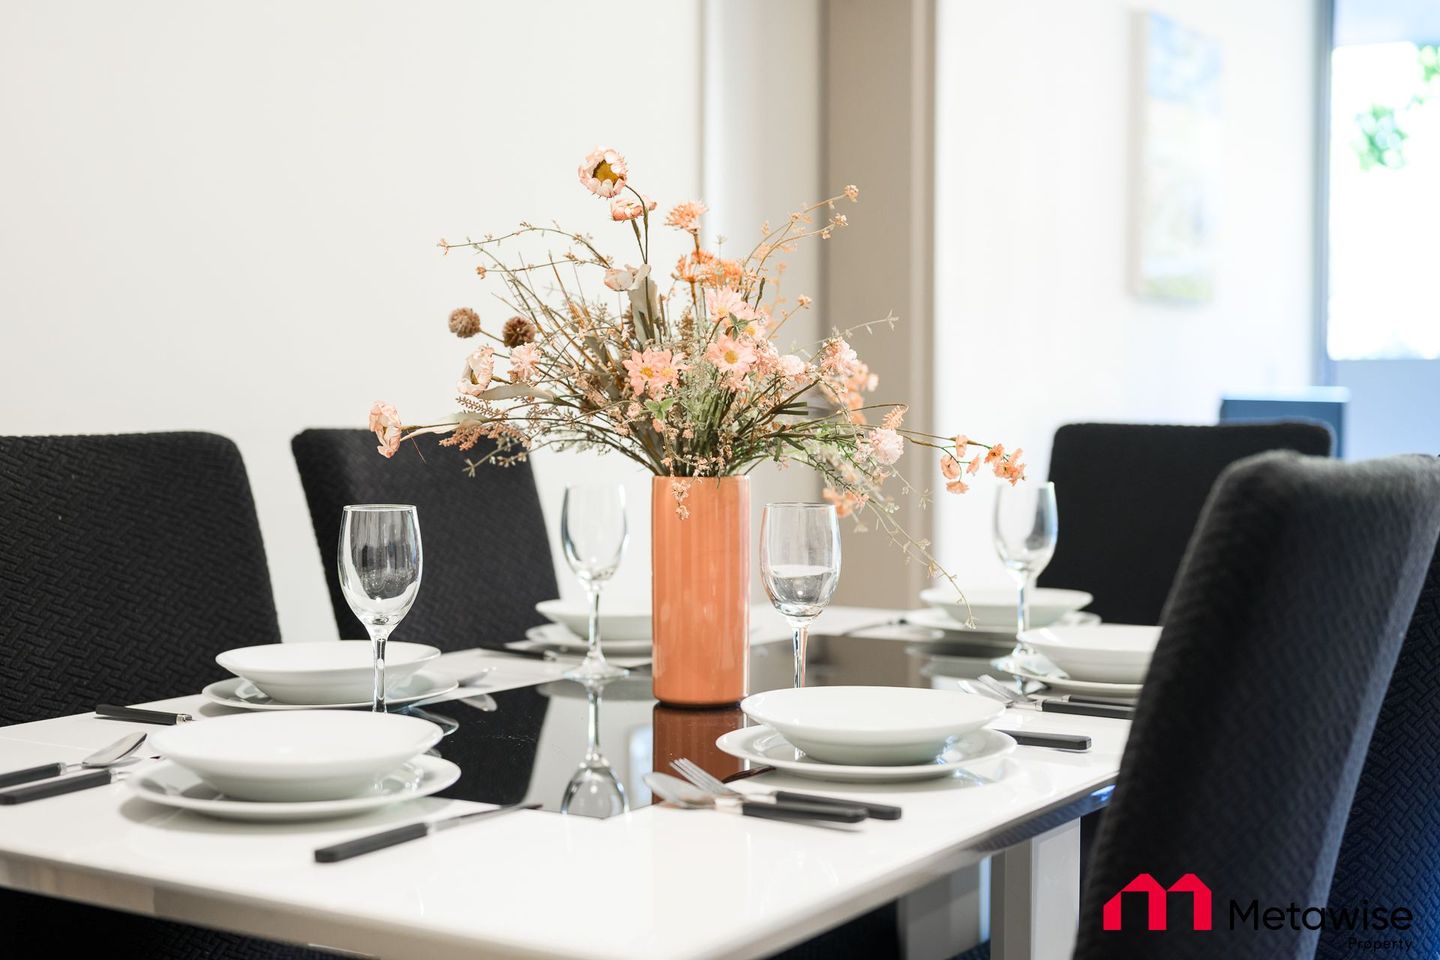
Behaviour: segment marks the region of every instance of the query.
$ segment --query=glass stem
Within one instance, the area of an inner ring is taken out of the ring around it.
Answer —
[[[374,680],[372,712],[386,712],[385,646],[389,630],[383,632],[377,631],[372,633],[372,642],[374,661]]]
[[[600,604],[600,588],[598,583],[593,583],[588,585],[590,604],[588,646],[587,659],[596,660],[601,659],[599,610]]]
[[[1017,614],[1017,636],[1029,629],[1028,592],[1029,577],[1028,572],[1020,576],[1018,593]]]
[[[805,686],[805,673],[806,651],[808,640],[808,621],[794,621],[792,625],[793,633],[792,640],[794,656],[794,687],[799,688]]]
[[[588,733],[586,763],[594,763],[603,759],[599,747],[599,688],[593,684],[587,684],[588,714]]]

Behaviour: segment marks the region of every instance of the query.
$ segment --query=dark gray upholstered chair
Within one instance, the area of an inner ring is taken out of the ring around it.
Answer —
[[[1331,454],[1332,436],[1322,424],[1297,422],[1277,422],[1187,426],[1140,424],[1077,423],[1060,427],[1054,437],[1048,478],[1055,484],[1061,531],[1053,558],[1038,580],[1040,585],[1087,590],[1096,597],[1089,608],[1108,622],[1157,624],[1201,510],[1216,478],[1227,465],[1252,454],[1279,449],[1320,456]]]
[[[1338,909],[1352,909],[1365,903],[1408,908],[1417,919],[1409,931],[1391,931],[1392,936],[1410,941],[1406,956],[1440,957],[1440,790],[1440,626],[1440,553],[1437,549],[1416,606],[1372,736],[1342,842],[1328,901]],[[1323,931],[1316,956],[1324,960],[1354,957],[1349,932]]]
[[[2,437],[0,450],[0,723],[10,724],[87,711],[100,702],[135,703],[192,693],[225,674],[212,659],[226,648],[280,640],[265,556],[244,464],[232,441],[203,432],[104,436]],[[10,891],[0,891],[0,953],[17,957],[50,955],[58,948],[69,954],[184,960],[203,958],[258,960],[328,956],[310,950]]]
[[[533,609],[536,602],[558,596],[549,542],[533,475],[528,462],[505,468],[486,463],[469,476],[464,462],[482,458],[488,450],[482,447],[468,453],[430,443],[422,451],[406,443],[392,460],[378,455],[374,435],[364,430],[309,429],[292,438],[292,448],[307,498],[341,638],[365,639],[365,631],[349,608],[340,589],[335,559],[343,506],[354,503],[405,503],[417,506],[424,553],[424,577],[415,605],[396,630],[393,638],[431,644],[445,650],[500,646],[523,638],[526,628],[548,621]]]
[[[1080,960],[1209,957],[1264,960],[1309,959],[1318,941],[1315,930],[1230,928],[1229,901],[1266,906],[1325,905],[1347,816],[1378,712],[1440,532],[1440,462],[1416,456],[1352,464],[1269,452],[1226,468],[1205,508],[1167,608],[1164,629],[1142,694],[1113,797],[1095,842],[1082,903],[1076,958]],[[1192,895],[1170,895],[1167,931],[1146,931],[1146,894],[1119,892],[1143,873],[1167,889],[1192,873],[1213,892],[1213,930],[1191,931]],[[1124,930],[1102,930],[1103,907],[1113,899],[1120,907]]]

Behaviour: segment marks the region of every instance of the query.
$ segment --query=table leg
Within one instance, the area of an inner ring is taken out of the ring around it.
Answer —
[[[902,960],[947,960],[983,941],[988,934],[990,885],[989,864],[987,860],[957,870],[900,899],[897,907]]]
[[[1080,888],[1080,823],[1077,819],[1012,847],[991,858],[991,960],[1068,960],[1074,949],[1079,912]]]

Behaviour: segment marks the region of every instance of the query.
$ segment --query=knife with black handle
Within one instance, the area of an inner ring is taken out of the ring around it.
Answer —
[[[101,770],[89,773],[55,779],[0,791],[0,805],[14,805],[66,794],[109,784],[119,775],[117,771]]]
[[[315,850],[314,858],[317,863],[334,863],[424,837],[436,832],[451,828],[483,818],[492,818],[520,810],[532,810],[542,807],[539,803],[515,804],[428,821],[423,821],[360,837]]]
[[[1002,730],[998,732],[1006,734],[1015,740],[1018,745],[1042,747],[1081,752],[1091,749],[1092,738],[1086,735],[1028,732]]]
[[[112,704],[101,704],[96,707],[94,712],[98,718],[166,725],[173,725],[193,721],[194,717],[188,714],[157,711]]]

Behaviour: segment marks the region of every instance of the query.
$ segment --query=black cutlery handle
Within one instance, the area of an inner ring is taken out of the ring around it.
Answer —
[[[1064,750],[1083,751],[1090,749],[1092,741],[1089,736],[1083,735],[1025,732],[1005,730],[997,731],[1012,737],[1018,745],[1055,748]]]
[[[858,806],[843,806],[829,804],[780,803],[746,801],[741,804],[742,815],[768,819],[794,821],[820,821],[846,823],[857,823],[866,820],[866,814],[863,808]]]
[[[1136,698],[1109,697],[1105,696],[1080,694],[1071,694],[1062,698],[1070,703],[1077,703],[1135,707],[1136,703]]]
[[[146,723],[172,725],[191,719],[186,715],[160,711],[156,711],[111,704],[101,704],[95,708],[95,713],[98,718],[124,720]]]
[[[53,763],[39,766],[7,772],[0,775],[0,788],[58,776],[65,771],[65,763]]]
[[[858,801],[843,800],[839,798],[786,791],[776,791],[773,795],[776,801],[846,806],[857,806],[864,810],[869,818],[885,820],[897,820],[901,818],[902,807]]]
[[[108,769],[59,779],[0,791],[0,805],[13,805],[65,794],[111,783],[113,779],[113,772]]]
[[[364,854],[424,837],[429,833],[428,825],[422,822],[408,825],[342,842],[314,850],[314,861],[321,863],[330,863],[342,861]]]
[[[1077,703],[1055,700],[1041,700],[1039,704],[1041,711],[1047,712],[1105,718],[1126,719],[1133,719],[1134,707],[1129,705],[1123,706]]]

